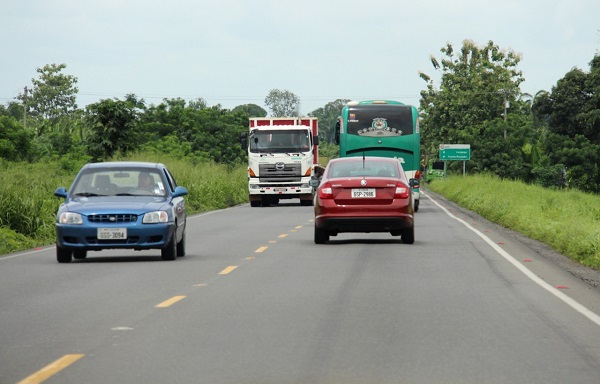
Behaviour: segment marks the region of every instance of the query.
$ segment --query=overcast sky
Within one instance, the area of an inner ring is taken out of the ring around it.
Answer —
[[[574,66],[589,72],[589,63],[600,50],[600,0],[454,0],[361,0],[245,0],[1,0],[0,5],[0,104],[11,101],[38,77],[36,69],[52,63],[68,65],[63,73],[77,77],[79,107],[108,98],[122,98],[132,92],[150,104],[159,104],[163,98],[205,99],[208,104],[231,108],[241,104],[254,103],[266,108],[264,100],[270,89],[290,90],[300,98],[302,115],[337,99],[387,98],[418,106],[420,92],[427,85],[418,77],[419,70],[436,78],[429,56],[441,57],[440,49],[448,43],[459,49],[466,38],[482,46],[491,40],[504,50],[512,50],[523,55],[519,67],[526,79],[520,90],[532,94],[540,90],[548,90]]]

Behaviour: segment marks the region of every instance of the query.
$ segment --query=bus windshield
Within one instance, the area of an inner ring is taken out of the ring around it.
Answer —
[[[370,105],[367,107],[360,105],[348,108],[347,134],[376,137],[385,136],[398,136],[413,134],[413,123],[412,108],[409,106],[387,105]]]

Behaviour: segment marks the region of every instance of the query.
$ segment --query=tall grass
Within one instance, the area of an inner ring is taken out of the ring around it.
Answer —
[[[465,176],[452,176],[444,180],[436,180],[428,185],[429,189],[468,209],[478,213],[489,220],[547,244],[561,253],[583,264],[600,270],[600,195],[594,195],[572,190],[551,190],[517,181],[504,180],[490,175]]]
[[[48,245],[55,241],[55,214],[63,200],[54,196],[54,192],[59,186],[69,189],[79,169],[85,164],[85,160],[75,161],[68,159],[33,164],[0,162],[3,170],[0,174],[0,255],[30,248],[34,246]],[[163,155],[138,154],[124,158],[119,158],[114,160],[162,162],[168,167],[179,185],[186,187],[189,193],[186,197],[186,206],[189,214],[219,209],[247,202],[247,165],[230,166],[184,159],[178,159]]]

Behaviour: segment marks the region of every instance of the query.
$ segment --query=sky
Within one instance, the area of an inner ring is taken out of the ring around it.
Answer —
[[[62,74],[76,76],[78,89],[77,102],[79,108],[106,99],[123,99],[128,93],[143,98],[148,105],[161,103],[164,98],[203,99],[210,105],[230,109],[242,104],[256,104],[268,110],[264,100],[271,89],[288,90],[300,98],[300,113],[305,115],[337,99],[391,99],[418,106],[421,92],[427,85],[419,76],[420,71],[432,77],[439,87],[439,73],[432,67],[431,56],[442,58],[440,49],[450,43],[458,50],[467,39],[483,47],[490,40],[505,51],[514,51],[522,56],[518,67],[525,79],[520,91],[533,94],[541,90],[549,90],[574,67],[589,72],[589,63],[600,50],[600,0],[462,0],[454,1],[432,0],[306,0],[300,1],[266,0],[2,0],[0,4],[0,104],[11,102],[40,75],[35,71],[47,64],[67,64]]]

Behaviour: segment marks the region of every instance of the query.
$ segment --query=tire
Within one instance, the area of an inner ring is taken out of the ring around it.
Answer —
[[[408,244],[413,244],[415,240],[414,235],[414,226],[411,227],[406,229],[402,229],[402,233],[401,238],[403,243]]]
[[[264,196],[261,203],[262,205],[262,207],[270,207],[271,203],[270,199],[265,197]]]
[[[251,208],[252,207],[260,207],[261,205],[261,201],[255,200],[254,200],[250,201]]]
[[[70,249],[62,248],[57,245],[56,247],[56,251],[57,261],[60,263],[69,263],[72,261],[72,257],[73,253]]]
[[[76,259],[80,259],[78,260],[85,259],[87,256],[87,251],[85,250],[74,250],[73,253],[73,257]]]
[[[185,228],[184,228],[181,241],[178,243],[177,244],[176,251],[177,257],[181,257],[185,256],[185,249],[186,233]]]
[[[419,208],[419,201],[421,200],[415,200],[414,205],[414,212],[418,212]]]
[[[301,207],[302,206],[313,206],[313,200],[300,200]]]
[[[162,249],[161,250],[161,256],[162,260],[176,260],[177,256],[177,246],[175,238],[176,237],[175,232],[174,232],[169,241],[166,248]]]
[[[314,233],[314,240],[315,244],[324,244],[328,241],[330,236],[328,231],[326,230],[320,229],[315,226]]]

